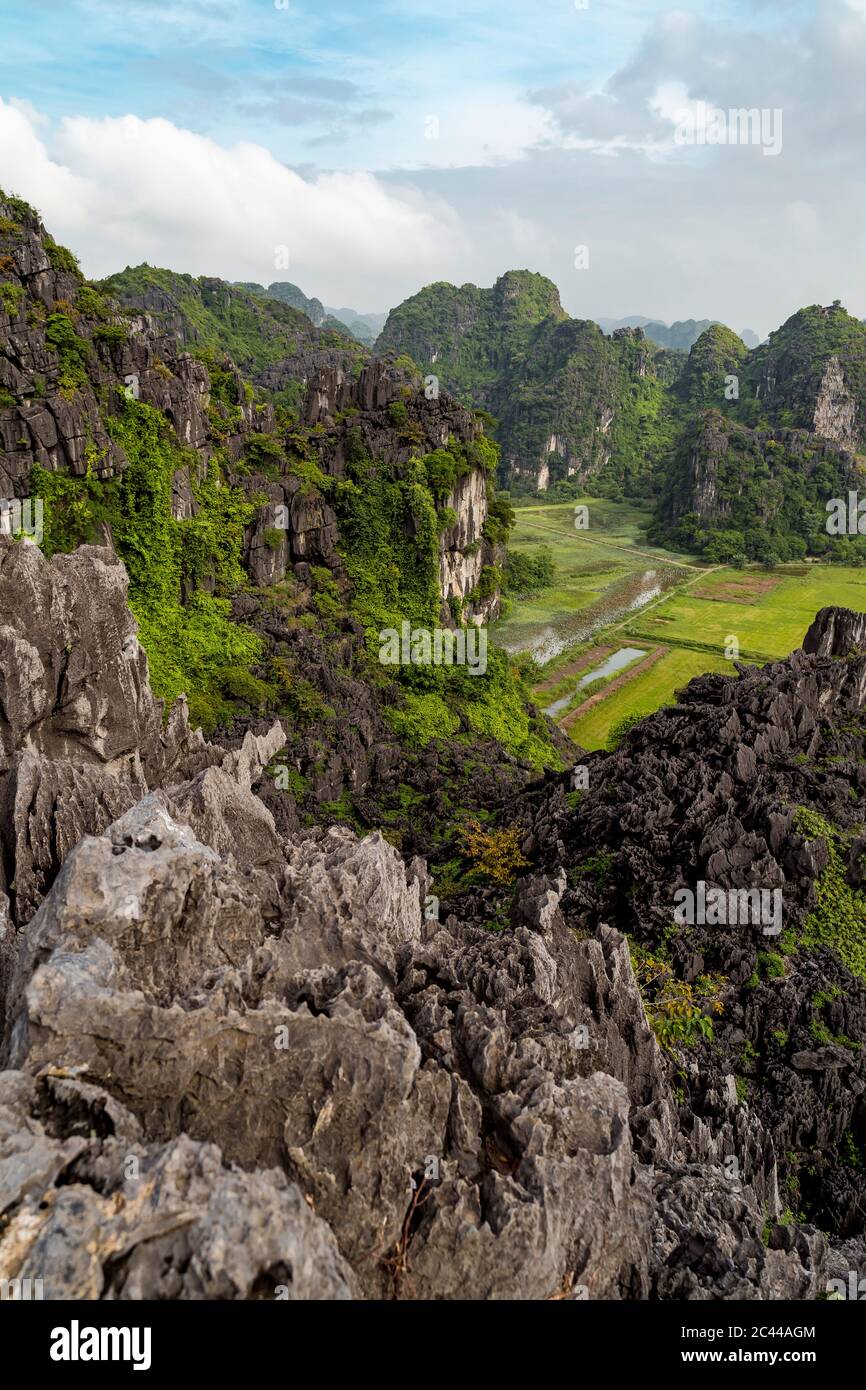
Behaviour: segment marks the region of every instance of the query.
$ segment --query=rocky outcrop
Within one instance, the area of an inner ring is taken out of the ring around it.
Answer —
[[[828,361],[820,386],[813,419],[813,427],[816,434],[834,441],[846,449],[855,451],[859,448],[860,434],[857,421],[857,403],[847,386],[839,358],[834,355]]]
[[[35,548],[11,543],[23,610],[5,606],[8,632],[24,641],[23,612],[34,584],[51,586],[52,623],[39,636],[27,681],[5,687],[4,782],[17,834],[3,848],[15,881],[0,948],[0,1207],[0,1276],[39,1280],[57,1298],[813,1298],[827,1281],[827,1240],[812,1226],[785,1216],[780,1179],[783,1149],[801,1147],[821,1105],[819,1142],[829,1154],[852,1117],[861,1063],[854,1051],[804,1044],[786,1014],[805,989],[793,975],[766,1015],[791,1031],[785,1122],[772,1124],[762,1098],[742,1104],[732,1051],[760,1017],[734,1004],[711,1055],[696,1052],[673,1065],[655,1037],[621,929],[649,931],[670,916],[634,892],[628,916],[597,880],[569,875],[576,847],[617,837],[621,883],[676,881],[686,863],[723,884],[800,871],[803,897],[823,861],[781,813],[736,825],[737,789],[764,783],[792,745],[814,747],[819,709],[850,717],[863,703],[863,659],[833,660],[834,638],[854,615],[822,614],[813,645],[828,655],[799,655],[762,673],[693,682],[682,707],[635,730],[628,753],[592,759],[591,790],[569,814],[558,782],[535,787],[514,803],[536,869],[519,880],[502,930],[484,925],[489,889],[437,910],[424,860],[405,861],[385,839],[340,828],[284,831],[253,789],[286,736],[277,726],[228,752],[183,736],[183,710],[162,730],[142,665],[121,699],[104,699],[130,661],[119,567],[110,552],[86,549],[48,564]],[[76,725],[50,681],[72,633],[84,673],[70,687]],[[713,965],[711,943],[697,928],[673,953],[686,979]],[[833,1026],[855,1040],[864,1029],[862,992],[848,980]],[[661,718],[678,720],[679,765],[665,771],[652,732]],[[31,807],[53,807],[53,862],[42,848]],[[740,940],[720,965],[741,982],[754,960]],[[831,1200],[838,1213],[858,1192],[836,1184]],[[707,782],[708,757],[719,758],[717,792]],[[821,979],[845,978],[825,961]],[[736,808],[720,817],[714,795]],[[664,849],[678,826],[670,867]],[[84,659],[102,642],[102,663]]]
[[[151,796],[98,837],[86,837],[69,856],[50,894],[19,939],[0,1078],[6,1123],[0,1133],[0,1187],[9,1219],[0,1238],[0,1272],[10,1278],[41,1278],[54,1297],[273,1297],[283,1284],[297,1297],[502,1298],[696,1296],[813,1296],[823,1267],[822,1238],[807,1235],[784,1250],[764,1250],[758,1199],[747,1185],[727,1186],[720,1168],[676,1163],[675,1111],[660,1052],[645,1022],[622,937],[602,927],[596,939],[576,943],[557,910],[565,882],[527,882],[506,936],[422,920],[423,866],[407,873],[391,846],[334,829],[287,843],[283,869],[258,876],[199,841]],[[210,1266],[205,1251],[227,1252],[241,1210],[255,1234]],[[640,1163],[629,1119],[636,1113],[649,1168]]]
[[[190,730],[185,700],[178,701],[165,721],[163,701],[155,699],[150,690],[147,660],[126,602],[128,575],[113,550],[86,546],[48,562],[37,546],[0,537],[0,889],[10,895],[12,916],[21,923],[30,919],[56,876],[67,854],[85,834],[98,834],[150,788],[175,784],[191,778],[182,804],[199,807],[201,816],[220,794],[219,777],[230,777],[238,790],[250,795],[251,783],[285,739],[279,723],[268,737],[249,737],[234,753],[206,743],[200,730]],[[257,798],[250,798],[246,819],[268,817]],[[236,805],[237,825],[231,836],[243,845],[245,821]]]
[[[866,646],[866,615],[847,609],[834,607],[821,609],[804,638],[803,652],[823,658],[845,658],[861,653]]]
[[[163,1145],[146,1144],[137,1120],[104,1090],[70,1075],[51,1074],[36,1079],[22,1072],[0,1071],[0,1214],[5,1219],[0,1254],[0,1279],[41,1281],[41,1297],[53,1300],[231,1299],[344,1300],[354,1296],[355,1281],[329,1230],[278,1168],[250,1173],[225,1163],[216,1145],[194,1143],[184,1135]]]

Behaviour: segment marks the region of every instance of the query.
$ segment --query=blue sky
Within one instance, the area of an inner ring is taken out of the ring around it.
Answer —
[[[491,279],[521,261],[556,278],[572,313],[723,317],[762,330],[795,306],[779,275],[798,277],[807,300],[830,289],[866,308],[857,240],[842,248],[831,210],[862,149],[863,105],[855,80],[866,54],[866,0],[679,0],[675,6],[656,0],[556,0],[496,4],[486,0],[291,1],[286,9],[269,0],[1,0],[0,180],[19,183],[97,274],[132,259],[169,259],[181,269],[267,280],[280,230],[292,247],[289,277],[326,299],[378,309],[434,278]],[[787,135],[782,159],[762,160],[760,150],[674,151],[671,112],[679,101],[784,108]],[[574,278],[574,245],[592,242],[597,252],[590,274]],[[239,229],[224,191],[254,211],[249,237]],[[835,169],[835,187],[817,198],[811,182]],[[839,252],[850,258],[850,290],[839,284]],[[141,185],[130,181],[128,160],[141,161]],[[749,227],[752,246],[738,246]]]
[[[446,156],[424,139],[424,118],[430,114],[458,116],[466,107],[487,106],[491,136],[500,122],[508,125],[503,100],[520,104],[528,91],[564,81],[601,81],[626,59],[651,15],[666,9],[658,0],[592,0],[584,11],[565,0],[497,4],[479,0],[404,0],[400,4],[291,0],[288,9],[277,9],[273,0],[43,0],[6,0],[3,9],[2,89],[56,119],[67,115],[163,117],[224,142],[256,138],[287,163],[347,168],[394,168],[413,163],[472,163],[482,152],[464,127]],[[685,0],[678,8],[700,12],[704,0]]]

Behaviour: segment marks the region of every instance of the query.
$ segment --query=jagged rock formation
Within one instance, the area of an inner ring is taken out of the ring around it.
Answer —
[[[851,654],[862,650],[866,644],[866,615],[839,608],[824,608],[817,614],[804,639],[803,652],[820,657],[847,657]]]
[[[257,285],[231,285],[215,277],[195,277],[145,265],[127,268],[103,281],[101,287],[126,309],[146,316],[153,326],[191,351],[211,349],[228,354],[247,379],[261,385],[266,372],[275,388],[296,404],[302,397],[299,380],[291,365],[299,356],[328,350],[350,364],[363,361],[367,355],[342,324],[329,320],[318,300],[307,300],[295,286],[275,282],[267,292]]]
[[[856,815],[847,790],[859,782],[866,658],[847,647],[862,635],[862,615],[820,614],[804,652],[766,669],[693,681],[681,705],[638,726],[621,752],[591,758],[591,790],[569,810],[563,779],[549,778],[507,802],[534,867],[517,882],[504,930],[488,930],[491,889],[472,890],[429,913],[430,873],[424,859],[404,860],[384,838],[335,827],[283,832],[254,789],[262,767],[285,737],[279,728],[228,753],[187,732],[182,708],[161,732],[110,551],[84,550],[49,565],[33,546],[5,541],[0,593],[13,644],[24,641],[10,594],[20,582],[64,585],[64,606],[28,659],[15,662],[28,676],[3,687],[3,786],[22,761],[62,791],[53,811],[63,861],[24,896],[29,869],[19,836],[4,841],[3,862],[14,899],[0,949],[0,1278],[43,1280],[47,1298],[816,1298],[828,1276],[828,1241],[812,1224],[783,1216],[791,1150],[825,1166],[829,1178],[817,1199],[824,1228],[846,1237],[837,1259],[859,1258],[861,1177],[832,1156],[845,1131],[862,1141],[860,1052],[803,1032],[811,982],[844,986],[825,1003],[835,1033],[866,1039],[866,990],[828,945],[806,948],[784,976],[744,993],[757,944],[697,927],[670,945],[683,979],[724,967],[730,983],[716,1038],[672,1060],[655,1039],[620,927],[649,942],[669,925],[668,890],[697,872],[720,884],[783,881],[788,921],[802,925],[831,850],[797,830],[784,798],[800,797],[848,827]],[[734,1082],[744,1041],[786,1026],[786,1043],[744,1102]],[[84,770],[117,787],[129,806],[104,805],[87,823],[68,790]],[[849,756],[824,775],[792,755],[818,756],[829,719]],[[573,875],[570,868],[607,844],[618,857],[615,876]],[[79,658],[67,685],[63,656],[71,632]],[[130,719],[109,695],[124,679]]]
[[[692,982],[709,970],[728,981],[714,1041],[688,1073],[680,1119],[700,1147],[706,1140],[705,1120],[717,1137],[730,1124],[746,1123],[752,1132],[727,1140],[748,1180],[777,1164],[779,1182],[825,1231],[862,1236],[866,1002],[866,900],[860,892],[866,725],[866,658],[863,654],[864,616],[829,608],[819,613],[800,652],[762,668],[741,667],[739,678],[708,676],[692,680],[677,705],[640,723],[615,754],[588,759],[590,788],[572,817],[549,796],[526,807],[527,840],[546,863],[604,859],[604,876],[576,873],[562,904],[575,927],[590,927],[600,914],[667,959],[678,978]],[[783,905],[780,935],[768,935],[749,925],[674,925],[675,893],[703,881],[725,890],[780,889]],[[739,1094],[732,1090],[733,1075],[741,1077]]]

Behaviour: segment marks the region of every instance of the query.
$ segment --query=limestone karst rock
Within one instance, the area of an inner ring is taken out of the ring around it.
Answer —
[[[61,613],[40,639],[39,675],[6,687],[3,782],[54,779],[57,829],[77,841],[6,926],[0,1126],[0,1276],[41,1278],[54,1297],[272,1297],[281,1286],[297,1298],[814,1298],[827,1277],[827,1241],[814,1227],[764,1226],[782,1218],[778,1145],[757,1109],[740,1104],[732,1081],[691,1063],[697,1111],[684,1108],[646,1015],[623,936],[599,915],[575,936],[575,895],[563,866],[552,863],[521,879],[505,931],[423,915],[429,875],[422,860],[406,863],[386,840],[336,827],[282,835],[250,787],[281,736],[252,736],[233,753],[161,729],[139,660],[132,704],[108,710],[103,691],[126,672],[123,590],[110,555],[83,553],[65,568],[68,615],[87,597],[94,621],[76,633],[82,688],[75,708],[105,710],[97,745],[88,724],[67,720],[61,743],[50,715],[57,694],[44,673],[56,671],[70,621]],[[625,850],[658,875],[675,822],[674,795],[708,801],[713,789],[691,784],[701,768],[750,746],[763,769],[788,747],[813,740],[810,710],[828,699],[851,711],[858,705],[857,664],[801,654],[770,669],[765,692],[754,676],[694,683],[677,717],[683,764],[674,782],[652,763],[652,720],[631,736],[647,745],[639,781],[649,799],[620,818]],[[722,879],[778,853],[789,830],[779,823],[764,842],[754,827],[747,861],[738,859],[721,823],[716,843],[703,846]],[[82,767],[120,788],[132,804],[116,816],[105,793],[96,825],[82,826],[65,785],[82,786]],[[587,824],[600,827],[603,802],[585,798]],[[568,829],[561,825],[545,841],[552,862]],[[548,794],[534,825],[559,813]],[[619,786],[636,786],[619,754]],[[25,554],[24,567],[41,573],[42,556]],[[720,786],[734,787],[734,775],[719,767]],[[731,1152],[740,1156],[737,1177],[725,1167]],[[822,629],[846,621],[831,611]]]

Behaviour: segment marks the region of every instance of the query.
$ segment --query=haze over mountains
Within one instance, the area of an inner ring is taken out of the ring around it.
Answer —
[[[236,282],[236,287],[244,289],[251,293],[278,299],[305,313],[316,327],[326,326],[341,327],[348,330],[360,341],[371,346],[387,319],[386,313],[372,313],[364,314],[350,308],[334,308],[323,305],[319,299],[306,296],[300,288],[290,282],[273,282],[267,288],[254,282]]]
[[[684,350],[688,351],[699,336],[718,320],[693,320],[677,321],[670,325],[657,320],[638,315],[633,315],[622,319],[600,318],[595,320],[606,334],[611,334],[622,327],[641,327],[649,338],[660,346]],[[760,341],[759,336],[752,330],[746,329],[739,335],[747,347],[757,347]]]

